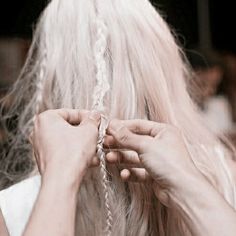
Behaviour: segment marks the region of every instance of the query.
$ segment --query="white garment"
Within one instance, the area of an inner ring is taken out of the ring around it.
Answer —
[[[235,127],[233,123],[232,116],[232,112],[230,108],[229,102],[227,100],[224,96],[215,96],[213,97],[208,99],[205,105],[206,108],[203,113],[203,117],[205,121],[209,128],[217,134],[226,133],[231,132]]]
[[[41,181],[41,177],[38,175],[25,180],[8,188],[4,190],[0,191],[0,207],[10,236],[21,236],[28,221],[31,212],[35,202],[40,189]]]

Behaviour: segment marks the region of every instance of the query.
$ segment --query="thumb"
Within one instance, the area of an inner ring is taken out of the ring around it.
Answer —
[[[122,121],[116,120],[112,120],[109,125],[108,130],[108,131],[114,138],[117,143],[118,143],[119,147],[126,149],[130,149],[135,151],[140,154],[142,154],[146,148],[147,145],[150,141],[151,137],[146,136],[142,135],[143,136],[139,135],[133,133],[126,127]]]

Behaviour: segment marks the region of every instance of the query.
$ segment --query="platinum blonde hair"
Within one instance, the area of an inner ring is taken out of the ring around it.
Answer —
[[[38,24],[27,60],[21,74],[9,96],[14,95],[12,106],[9,112],[4,115],[3,119],[7,120],[12,117],[17,117],[17,126],[9,132],[9,151],[1,157],[1,187],[18,181],[27,177],[33,169],[32,152],[31,147],[27,140],[31,127],[32,118],[36,112],[57,108],[94,109],[101,110],[107,118],[134,119],[146,119],[170,124],[179,128],[183,135],[193,162],[198,169],[235,209],[236,204],[235,199],[235,185],[225,160],[233,155],[204,125],[199,114],[188,93],[186,83],[190,76],[190,72],[184,60],[184,56],[171,33],[169,28],[160,15],[147,0],[52,0],[43,13]],[[154,196],[151,186],[145,184],[125,183],[120,180],[118,166],[111,166],[106,167],[111,176],[104,176],[110,182],[108,190],[109,194],[110,210],[113,216],[113,225],[109,229],[112,235],[116,236],[171,235],[182,235],[191,230],[186,227],[183,221],[173,209],[163,206]],[[103,235],[106,225],[107,215],[102,184],[98,169],[88,171],[78,194],[77,229],[78,235]]]

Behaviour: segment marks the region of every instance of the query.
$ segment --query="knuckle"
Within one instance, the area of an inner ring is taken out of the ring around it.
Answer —
[[[134,127],[134,133],[140,133],[141,131],[140,127],[137,125]]]
[[[109,126],[111,129],[114,129],[120,124],[119,120],[115,119],[114,119],[110,121]]]
[[[151,130],[150,135],[154,137],[155,136],[159,133],[159,127],[157,127],[157,126],[154,122],[151,127]]]
[[[117,140],[121,143],[125,143],[129,140],[130,136],[126,129],[125,128],[125,127],[121,128],[117,133]]]

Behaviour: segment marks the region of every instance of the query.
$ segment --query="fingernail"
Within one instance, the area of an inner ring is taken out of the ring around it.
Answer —
[[[95,119],[93,120],[99,121],[101,118],[101,114],[97,111],[92,111],[89,116],[90,119]]]

